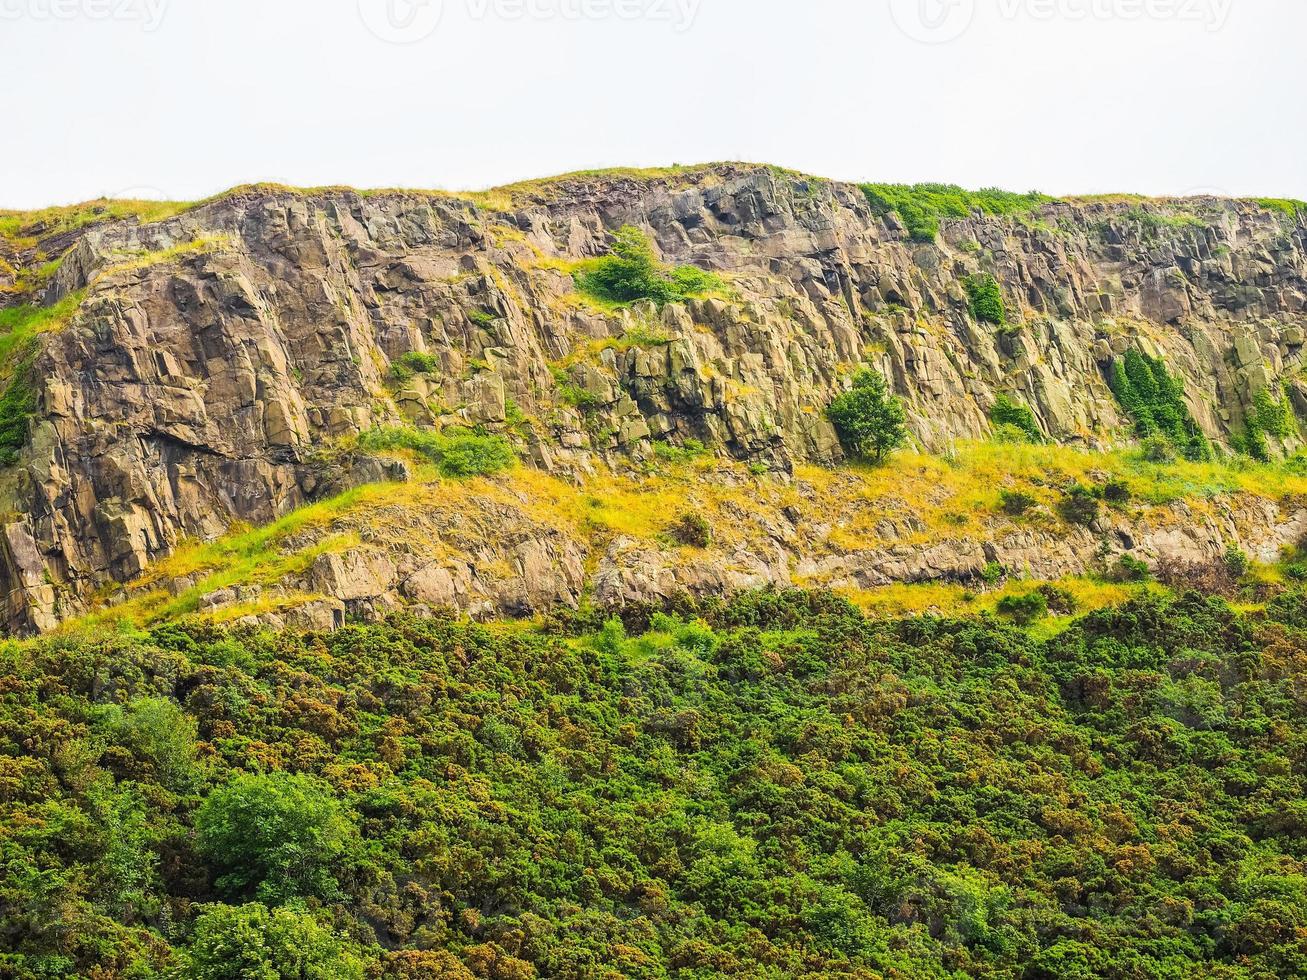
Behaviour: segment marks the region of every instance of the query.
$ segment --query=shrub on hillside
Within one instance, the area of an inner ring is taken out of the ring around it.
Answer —
[[[693,266],[682,266],[669,270],[658,262],[649,239],[642,231],[632,226],[624,226],[612,234],[611,255],[588,262],[574,277],[578,289],[602,301],[623,304],[647,299],[660,305],[684,300],[722,286],[721,277]]]
[[[997,611],[1002,615],[1009,617],[1018,625],[1028,625],[1048,615],[1048,598],[1041,592],[1037,590],[1020,596],[1005,596],[997,604]]]
[[[409,450],[433,462],[444,477],[458,478],[493,474],[511,468],[515,463],[517,458],[512,446],[504,437],[458,432],[449,435],[403,427],[383,427],[361,434],[358,443],[361,448],[376,451]]]
[[[1030,408],[1011,399],[1005,394],[1000,394],[990,413],[990,419],[997,426],[1010,426],[1024,435],[1029,442],[1042,442],[1043,434]]]
[[[1068,523],[1083,526],[1091,525],[1099,516],[1101,507],[1099,499],[1090,489],[1079,484],[1075,484],[1066,491],[1058,505],[1058,512]]]
[[[906,415],[901,401],[890,392],[883,376],[872,370],[864,370],[853,379],[852,388],[833,399],[826,412],[845,450],[853,457],[880,462],[907,441]]]
[[[922,183],[914,185],[869,183],[859,185],[873,212],[879,216],[897,214],[907,228],[912,241],[935,242],[942,218],[966,218],[978,213],[990,216],[1028,213],[1053,199],[1037,192],[1022,194],[990,188],[970,192],[956,185],[936,183]],[[963,250],[972,250],[967,244]]]
[[[328,785],[307,776],[276,773],[267,775],[241,774],[212,793],[200,807],[195,820],[196,839],[201,854],[209,861],[216,874],[215,887],[228,898],[253,898],[273,905],[298,897],[331,898],[337,894],[336,863],[344,856],[351,829]]]
[[[341,940],[322,926],[306,911],[290,908],[270,909],[263,904],[253,903],[241,906],[211,905],[196,919],[191,943],[183,954],[179,980],[284,980],[363,980],[364,963],[346,950]]]
[[[684,514],[668,528],[668,533],[678,543],[685,546],[703,549],[709,547],[712,542],[712,528],[708,521],[698,513],[691,512]]]
[[[1006,313],[999,284],[992,275],[986,273],[966,277],[962,282],[967,293],[970,311],[977,321],[994,325],[1001,326],[1006,323]]]
[[[1192,461],[1208,461],[1214,456],[1211,446],[1190,413],[1184,398],[1184,390],[1180,379],[1171,374],[1160,359],[1150,357],[1132,349],[1114,363],[1109,376],[1110,387],[1119,403],[1134,421],[1136,434],[1143,440],[1152,440],[1160,436],[1170,442],[1181,455]],[[1149,450],[1155,455],[1161,455],[1161,450]]]
[[[1022,491],[1016,491],[1000,490],[999,497],[1001,510],[1008,516],[1017,517],[1023,516],[1030,510],[1036,506],[1038,502],[1036,498],[1030,494]]]

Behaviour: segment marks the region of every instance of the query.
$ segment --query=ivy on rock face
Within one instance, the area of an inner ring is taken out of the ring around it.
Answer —
[[[64,637],[0,649],[0,968],[5,977],[533,977],[1082,978],[1203,977],[1246,980],[1307,974],[1307,699],[1307,600],[1287,591],[1255,618],[1198,595],[1146,599],[1090,615],[1051,640],[990,620],[871,621],[829,593],[764,593],[624,622],[581,613],[534,628],[401,618],[326,635],[238,631],[175,623],[146,634]]]
[[[1184,457],[1194,462],[1212,459],[1212,447],[1192,417],[1185,402],[1182,382],[1167,370],[1161,359],[1154,358],[1132,349],[1113,363],[1109,377],[1110,387],[1117,400],[1134,421],[1136,434],[1143,440],[1160,435],[1168,439]]]

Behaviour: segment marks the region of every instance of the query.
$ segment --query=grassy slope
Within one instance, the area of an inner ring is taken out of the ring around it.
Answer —
[[[1165,526],[1182,519],[1167,505],[1184,499],[1195,516],[1212,507],[1217,495],[1246,494],[1273,500],[1307,495],[1307,478],[1282,467],[1244,463],[1146,463],[1133,453],[1089,453],[1065,447],[981,443],[962,445],[952,460],[901,452],[884,467],[798,468],[794,484],[752,475],[744,466],[711,458],[656,464],[644,475],[601,473],[575,484],[523,466],[501,477],[447,480],[416,458],[412,483],[366,486],[296,511],[266,528],[242,530],[215,542],[186,544],[131,586],[127,602],[97,609],[88,621],[150,624],[197,610],[201,595],[233,585],[271,585],[304,571],[320,553],[345,551],[365,540],[378,547],[402,546],[413,537],[417,521],[441,522],[445,515],[477,516],[490,505],[518,513],[525,524],[566,534],[595,555],[620,536],[662,550],[676,547],[666,538],[668,524],[679,515],[695,511],[710,521],[722,550],[765,544],[763,532],[740,525],[738,513],[760,513],[782,526],[784,508],[798,510],[801,534],[824,530],[814,546],[831,554],[883,547],[877,525],[919,519],[921,527],[898,538],[898,544],[921,547],[943,540],[982,542],[1015,529],[1057,531],[1067,526],[1053,513],[1064,485],[1123,480],[1134,497],[1126,507],[1140,519]],[[1028,592],[1034,583],[1011,580],[987,590],[948,584],[902,585],[847,594],[863,607],[884,616],[939,610],[953,615],[991,611],[1003,596]],[[1135,588],[1089,580],[1061,583],[1075,594],[1083,611],[1128,598]],[[1001,514],[999,490],[1023,490],[1040,503],[1030,515],[1014,519]],[[261,599],[221,612],[221,619],[303,603],[305,595]],[[431,559],[461,557],[456,546],[430,541]],[[182,577],[198,579],[197,584],[176,596],[163,586]],[[823,588],[831,583],[815,577],[799,584]]]

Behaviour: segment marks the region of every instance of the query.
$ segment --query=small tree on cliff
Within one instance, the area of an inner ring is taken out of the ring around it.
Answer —
[[[907,438],[906,417],[901,400],[890,393],[885,378],[874,370],[864,370],[855,377],[851,388],[834,399],[826,411],[846,451],[853,457],[881,462],[893,451],[903,445]]]

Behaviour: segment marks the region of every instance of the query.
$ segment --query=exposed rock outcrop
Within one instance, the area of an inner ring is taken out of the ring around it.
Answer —
[[[1121,438],[1127,426],[1104,380],[1104,366],[1132,346],[1162,357],[1186,382],[1191,412],[1210,437],[1225,442],[1240,431],[1254,392],[1284,381],[1296,406],[1307,407],[1307,391],[1298,379],[1307,327],[1307,226],[1253,203],[1221,200],[1052,202],[1030,216],[949,220],[936,244],[912,243],[893,215],[877,217],[859,188],[758,167],[729,165],[651,177],[601,176],[566,179],[483,199],[424,194],[254,189],[230,195],[155,224],[109,221],[72,234],[44,302],[86,291],[71,324],[44,337],[34,370],[42,391],[29,445],[0,479],[9,519],[0,543],[2,618],[13,629],[42,628],[79,609],[88,591],[109,581],[127,582],[187,538],[213,538],[236,521],[262,524],[329,492],[376,477],[376,461],[343,470],[328,450],[377,424],[476,425],[513,433],[537,467],[582,473],[601,459],[644,458],[656,441],[701,440],[718,452],[785,470],[796,461],[833,462],[840,450],[822,409],[861,362],[879,367],[908,402],[914,436],[932,450],[989,432],[988,412],[1001,392],[1025,402],[1051,438],[1100,446]],[[566,263],[604,252],[609,232],[626,223],[645,228],[665,260],[717,270],[729,281],[730,297],[608,313],[577,299]],[[564,543],[521,541],[499,547],[562,602],[580,594],[582,556]],[[414,567],[387,591],[437,605],[475,594],[470,573]],[[1001,285],[1014,322],[1000,331],[971,317],[961,280],[975,271],[992,272]],[[594,580],[599,591],[658,592],[661,574],[609,556]],[[721,575],[725,584],[776,578],[774,555],[750,553]],[[379,601],[340,584],[354,573],[328,564],[318,573],[342,603]],[[410,352],[430,355],[436,368],[396,382],[391,365]],[[483,600],[511,608],[514,598],[497,595]]]

